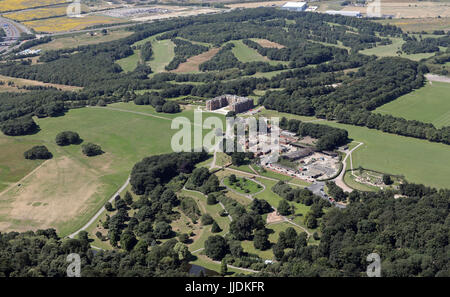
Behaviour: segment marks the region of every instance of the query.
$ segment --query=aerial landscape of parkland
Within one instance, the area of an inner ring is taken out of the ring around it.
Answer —
[[[290,278],[289,286],[299,277],[363,278],[450,277],[450,0],[313,0],[302,2],[250,0],[0,0],[0,278],[69,277],[131,277],[162,278],[177,277],[173,283],[182,282],[182,293],[260,293],[270,291],[270,278]],[[196,282],[227,280],[226,290],[218,285]]]

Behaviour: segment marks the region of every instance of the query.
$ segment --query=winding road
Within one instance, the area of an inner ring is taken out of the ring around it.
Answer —
[[[346,170],[346,161],[349,156],[350,158],[351,163],[350,166],[351,168],[349,169],[353,170],[353,167],[351,154],[359,147],[365,143],[359,142],[359,144],[352,149],[348,151],[347,149],[346,154],[346,155],[342,161],[343,167],[341,172],[334,180],[337,186],[338,186],[344,190],[345,192],[349,192],[349,193],[353,191],[353,189],[346,185],[344,181],[344,177]]]

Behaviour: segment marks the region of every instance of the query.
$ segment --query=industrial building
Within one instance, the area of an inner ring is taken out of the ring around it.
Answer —
[[[227,106],[233,111],[237,113],[244,112],[254,107],[253,99],[245,97],[242,97],[235,95],[226,94],[226,95],[219,96],[210,100],[206,101],[206,110],[210,111],[222,108]]]
[[[287,2],[280,8],[284,10],[295,11],[305,11],[307,7],[307,3],[305,2]]]
[[[358,11],[339,11],[329,10],[325,13],[332,15],[338,15],[354,17],[360,17],[362,16],[360,12]]]

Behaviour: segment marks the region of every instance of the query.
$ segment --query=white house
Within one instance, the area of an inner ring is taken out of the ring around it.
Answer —
[[[307,7],[307,3],[305,2],[287,2],[280,8],[284,10],[297,11],[305,11]]]

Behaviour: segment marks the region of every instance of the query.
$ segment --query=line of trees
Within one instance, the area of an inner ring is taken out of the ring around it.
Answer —
[[[303,137],[308,136],[318,139],[316,143],[316,148],[319,150],[332,150],[340,146],[345,144],[349,142],[347,130],[342,129],[329,126],[311,123],[303,122],[299,120],[293,119],[288,120],[283,116],[279,124],[281,129],[288,130],[297,134]]]

